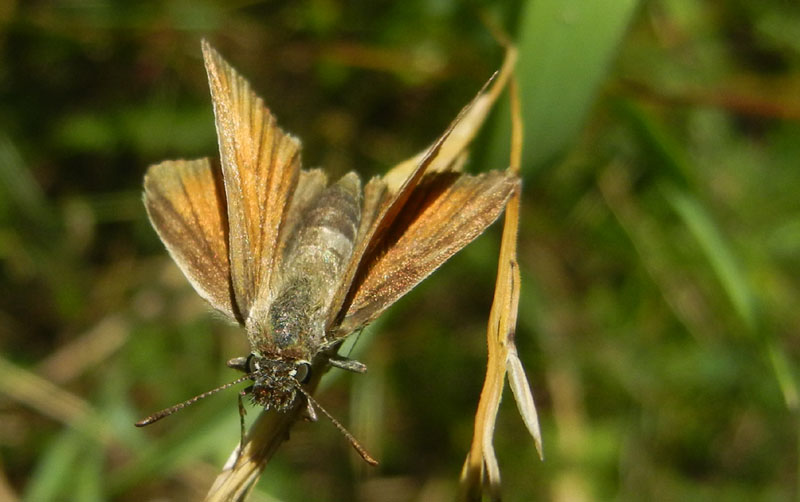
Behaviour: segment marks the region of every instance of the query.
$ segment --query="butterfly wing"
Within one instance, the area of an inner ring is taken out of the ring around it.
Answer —
[[[382,179],[373,179],[366,187],[362,222],[351,263],[333,303],[336,307],[328,318],[328,331],[334,339],[344,336],[374,319],[387,307],[411,289],[451,256],[480,234],[500,213],[518,180],[513,174],[501,173],[477,177],[455,174],[463,163],[467,147],[476,134],[509,78],[516,60],[516,52],[509,51],[501,69],[463,110],[430,148],[393,168]],[[403,266],[392,266],[388,260],[394,260]],[[413,197],[414,207],[407,205]]]
[[[165,161],[150,167],[146,173],[144,185],[144,200],[149,219],[174,260],[198,293],[215,308],[231,319],[242,321],[232,301],[224,191],[219,171],[212,166],[208,159]]]
[[[364,192],[364,206],[362,210],[362,218],[350,263],[343,276],[341,284],[335,295],[327,321],[326,330],[335,339],[347,335],[341,331],[340,323],[357,288],[353,281],[371,266],[370,257],[380,245],[380,238],[392,224],[428,169],[434,165],[439,153],[452,131],[458,124],[461,118],[469,109],[469,104],[451,124],[445,132],[424,154],[414,170],[407,174],[408,161],[397,166],[390,171],[391,176],[373,178],[367,185]],[[453,161],[449,166],[457,165]]]
[[[389,306],[409,291],[448,259],[482,233],[500,214],[514,189],[519,185],[519,178],[506,171],[493,171],[476,176],[451,172],[431,173],[423,178],[393,223],[380,237],[379,244],[370,253],[366,267],[359,272],[352,285],[353,293],[338,331],[340,336],[344,336],[374,320]]]
[[[300,171],[300,142],[282,131],[261,99],[251,89],[247,81],[236,72],[208,43],[203,41],[203,52],[212,95],[225,189],[229,227],[229,251],[232,288],[236,305],[243,318],[247,318],[257,299],[265,297],[278,254],[280,232]]]

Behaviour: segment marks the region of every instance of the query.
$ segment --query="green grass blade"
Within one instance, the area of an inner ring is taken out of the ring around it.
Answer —
[[[591,2],[576,0],[541,0],[528,2],[523,9],[517,31],[517,42],[520,56],[517,67],[524,124],[524,145],[522,169],[528,171],[558,156],[568,147],[583,126],[585,118],[603,80],[608,72],[638,2],[634,0]],[[508,162],[508,139],[510,132],[508,104],[505,100],[496,113],[500,121],[493,139],[489,157],[493,166],[500,167]]]
[[[745,276],[745,272],[737,262],[733,253],[710,216],[696,199],[687,192],[673,188],[666,188],[666,195],[667,200],[684,222],[697,241],[712,267],[736,312],[750,333],[755,333],[757,326],[757,318],[755,297]]]

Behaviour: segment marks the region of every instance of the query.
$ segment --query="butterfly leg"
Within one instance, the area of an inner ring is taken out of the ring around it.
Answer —
[[[244,448],[246,431],[245,430],[245,420],[246,410],[243,401],[244,396],[248,394],[252,390],[252,386],[249,386],[238,393],[238,406],[240,418],[240,455],[243,448]]]
[[[317,422],[317,416],[315,408],[310,400],[306,399],[306,408],[303,413],[303,418],[310,422]]]
[[[329,362],[332,366],[349,371],[362,374],[366,373],[367,369],[366,365],[356,360],[347,358],[336,354],[329,358]]]

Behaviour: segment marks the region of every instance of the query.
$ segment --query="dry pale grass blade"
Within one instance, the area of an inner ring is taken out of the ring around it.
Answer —
[[[492,443],[497,415],[507,372],[520,412],[541,456],[541,437],[534,403],[521,362],[518,357],[514,340],[520,290],[520,277],[517,259],[517,237],[519,225],[520,190],[516,190],[507,204],[495,292],[487,332],[488,359],[486,376],[476,416],[473,440],[462,471],[461,486],[462,500],[480,500],[485,482],[493,500],[500,500],[500,472]],[[512,108],[512,133],[510,170],[518,174],[521,155],[522,122],[519,113],[519,101],[516,84],[513,78],[510,85]]]
[[[447,170],[459,170],[463,165],[463,154],[482,126],[489,112],[507,84],[517,60],[517,50],[512,46],[508,46],[502,66],[487,84],[485,88],[468,106],[463,115],[442,144],[436,157],[428,168],[426,172],[435,172]],[[422,161],[428,153],[428,149],[394,166],[383,178],[390,190],[393,191],[400,187]]]
[[[73,380],[89,369],[108,361],[112,354],[116,353],[127,341],[129,330],[128,322],[120,315],[111,315],[104,318],[89,330],[74,339],[49,356],[37,366],[37,372],[47,379],[55,383],[62,384]]]
[[[509,352],[507,360],[507,367],[509,383],[521,416],[527,428],[533,439],[538,453],[541,459],[544,459],[540,427],[538,417],[532,392],[529,385],[525,371],[517,352],[515,344],[509,347]]]
[[[104,443],[111,440],[111,431],[107,424],[96,415],[90,404],[47,380],[31,372],[17,366],[6,359],[0,358],[0,392],[14,400],[58,422],[63,423],[84,432],[90,437],[95,438]]]
[[[262,412],[252,426],[245,440],[245,448],[240,450],[240,445],[233,451],[222,471],[217,477],[205,498],[206,502],[240,501],[245,500],[262,473],[271,458],[282,442],[288,438],[290,429],[299,416],[302,410],[301,402],[295,408],[286,413]]]
[[[279,413],[272,411],[262,411],[250,428],[243,445],[238,445],[231,454],[222,471],[215,480],[205,498],[206,502],[224,502],[245,500],[279,446],[289,438],[290,429],[297,420],[301,419],[305,406],[305,399],[298,399],[293,408],[285,413]],[[312,368],[312,380],[304,387],[312,395],[328,366],[325,361],[332,354],[328,353],[315,361]]]
[[[540,427],[533,397],[523,366],[519,358],[514,341],[514,336],[518,310],[519,290],[513,291],[514,303],[512,307],[513,318],[509,321],[507,366],[509,382],[522,418],[535,443],[539,455],[543,460],[543,451]],[[512,131],[510,169],[519,175],[521,162],[523,135],[523,123],[521,115],[521,105],[519,99],[519,90],[516,80],[512,78],[510,84],[510,90],[512,117]],[[518,194],[516,198],[510,205],[513,218],[518,220],[520,200]],[[515,232],[513,254],[514,264],[516,267],[516,234],[520,228],[517,220],[514,224]],[[516,287],[519,288],[519,271],[515,268]]]
[[[492,442],[496,422],[496,418],[505,382],[509,342],[513,344],[513,334],[519,291],[519,274],[516,259],[516,243],[518,224],[519,200],[519,191],[517,191],[507,205],[494,299],[491,311],[487,333],[488,362],[486,375],[476,415],[472,444],[463,468],[461,481],[463,498],[467,500],[480,500],[484,482],[487,479],[492,499],[499,499],[500,474]]]

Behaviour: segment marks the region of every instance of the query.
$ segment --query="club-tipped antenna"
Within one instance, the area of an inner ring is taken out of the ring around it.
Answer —
[[[252,374],[247,374],[232,381],[193,397],[183,402],[157,412],[151,415],[146,418],[135,423],[136,427],[142,427],[153,423],[182,409],[198,401],[218,392],[229,388],[251,378]]]
[[[374,459],[350,432],[322,406],[304,389],[298,384],[297,389],[308,399],[309,403],[319,409],[347,439],[353,447],[366,462],[373,466],[378,466],[378,461]]]

